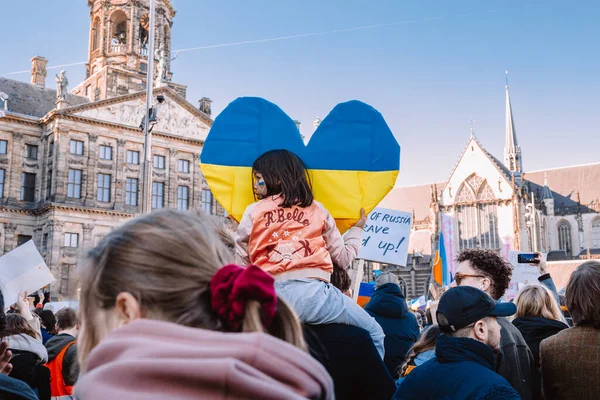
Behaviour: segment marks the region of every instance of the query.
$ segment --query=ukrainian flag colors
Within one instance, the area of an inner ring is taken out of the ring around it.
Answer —
[[[448,267],[447,260],[446,250],[445,249],[443,233],[440,233],[438,248],[436,252],[436,256],[433,268],[433,276],[435,281],[441,286],[448,286],[452,282],[452,278]]]
[[[306,164],[312,179],[315,198],[325,206],[336,220],[339,230],[343,232],[353,225],[358,218],[360,207],[370,212],[392,188],[398,174],[400,158],[400,147],[380,113],[369,105],[358,101],[352,101],[337,105],[320,125],[306,147],[295,123],[278,106],[263,99],[247,97],[235,100],[217,117],[207,138],[201,156],[201,168],[215,197],[234,219],[240,220],[247,206],[255,201],[252,188],[251,167],[255,160],[266,151],[277,149],[286,149],[298,155]]]

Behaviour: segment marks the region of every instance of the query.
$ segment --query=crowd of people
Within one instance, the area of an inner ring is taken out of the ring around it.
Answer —
[[[292,152],[276,151],[260,156],[253,168],[254,189],[258,201],[247,209],[235,233],[219,219],[202,213],[161,210],[134,219],[106,236],[78,267],[79,308],[56,310],[29,303],[25,293],[7,315],[3,303],[0,312],[0,398],[5,399],[335,399],[599,399],[600,391],[600,261],[586,261],[574,271],[566,288],[565,301],[573,325],[566,319],[543,255],[538,254],[539,284],[524,286],[514,302],[502,302],[513,272],[508,262],[492,251],[479,249],[460,252],[453,282],[423,322],[410,311],[395,274],[379,274],[373,296],[363,310],[348,294],[351,283],[347,269],[358,253],[365,215],[342,237],[328,211],[313,198],[310,180],[302,163]]]

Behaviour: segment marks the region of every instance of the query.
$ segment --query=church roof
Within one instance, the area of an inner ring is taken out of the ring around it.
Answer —
[[[5,92],[8,96],[8,111],[14,113],[27,115],[40,118],[46,115],[50,111],[56,108],[56,90],[47,88],[21,81],[17,81],[0,77],[0,92]],[[88,98],[71,94],[67,94],[66,100],[69,106],[81,105],[89,102]]]
[[[431,194],[431,184],[425,184],[427,185],[422,185],[406,187],[399,187],[393,188],[387,196],[380,202],[379,207],[408,212],[414,212],[416,221],[425,219],[430,214]],[[439,191],[444,186],[445,182],[436,183]]]
[[[545,176],[547,176],[548,187],[550,188],[554,201],[555,209],[560,210],[560,208],[571,208],[570,212],[577,207],[579,194],[582,206],[582,212],[594,212],[585,208],[593,202],[597,202],[600,198],[600,162],[591,164],[565,167],[531,172],[525,174],[525,178],[528,184],[530,191],[536,194],[540,199],[543,194]]]

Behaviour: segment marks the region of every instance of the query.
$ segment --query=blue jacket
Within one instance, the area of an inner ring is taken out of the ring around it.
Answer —
[[[429,361],[410,372],[398,388],[392,400],[429,400],[446,400],[450,399],[463,400],[520,400],[519,395],[504,378],[494,372],[494,353],[490,347],[478,341],[468,338],[453,338],[441,334],[436,343],[436,358]]]
[[[385,334],[385,342],[384,340],[385,354],[384,361],[392,377],[397,378],[397,370],[403,363],[410,348],[418,339],[420,332],[418,323],[415,316],[409,311],[406,303],[406,299],[399,286],[393,283],[387,283],[377,288],[370,300],[365,309],[381,326]]]

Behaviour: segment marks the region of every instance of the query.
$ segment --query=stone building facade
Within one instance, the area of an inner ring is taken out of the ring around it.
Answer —
[[[31,83],[0,78],[0,95],[3,114],[0,120],[0,256],[29,240],[33,240],[57,280],[50,287],[53,296],[66,297],[72,295],[74,270],[83,250],[91,248],[105,235],[129,219],[141,213],[142,173],[144,138],[140,125],[145,113],[145,75],[138,69],[146,54],[137,47],[140,21],[147,11],[147,1],[90,1],[92,46],[99,46],[90,51],[87,79],[63,99],[57,98],[56,91],[45,87],[47,61],[42,57],[32,58]],[[172,84],[169,80],[172,74],[168,71],[164,85],[154,90],[153,106],[158,110],[158,118],[152,129],[153,139],[152,208],[201,209],[212,214],[224,215],[224,210],[216,203],[201,174],[198,159],[211,124],[209,99],[203,97],[200,110],[185,100],[185,86]],[[158,0],[157,45],[170,46],[170,29],[174,12],[168,0]],[[125,23],[125,44],[126,52],[116,54],[107,38],[124,31],[121,23]],[[115,18],[117,11],[128,17],[123,20]],[[99,21],[102,34],[96,36]],[[91,90],[86,89],[90,82],[94,85]],[[159,95],[164,101],[157,102]]]

